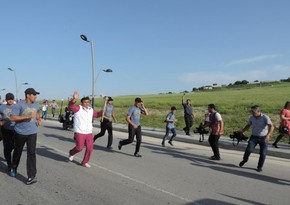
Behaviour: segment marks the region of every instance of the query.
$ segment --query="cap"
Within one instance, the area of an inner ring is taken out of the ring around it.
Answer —
[[[35,91],[36,90],[32,88],[28,88],[25,90],[25,94],[30,94],[37,95],[41,94],[39,92]]]
[[[136,99],[135,97],[135,102],[139,103],[144,102],[140,99],[142,98],[137,97]]]
[[[108,101],[113,101],[113,98],[112,97],[108,97],[107,100]]]
[[[175,106],[173,106],[172,105],[171,110],[177,110]]]
[[[14,95],[12,93],[8,93],[7,92],[6,97],[5,99],[8,100],[14,100]]]

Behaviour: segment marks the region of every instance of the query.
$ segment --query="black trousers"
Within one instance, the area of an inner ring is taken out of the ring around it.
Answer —
[[[8,167],[11,167],[12,158],[12,154],[11,154],[14,148],[14,139],[15,131],[13,130],[8,130],[3,127],[1,129],[3,137],[2,135],[2,137],[4,150],[4,156]]]
[[[94,141],[99,138],[103,136],[104,136],[104,135],[107,129],[108,135],[108,140],[107,147],[111,147],[111,146],[113,142],[113,135],[112,130],[113,130],[112,126],[112,122],[104,119],[103,123],[102,121],[101,124],[101,130],[99,134],[98,132],[98,134],[94,136]]]
[[[141,126],[139,126],[135,129],[130,123],[128,126],[128,135],[129,133],[128,139],[124,140],[121,140],[120,143],[121,146],[129,144],[133,142],[134,140],[135,135],[136,137],[136,142],[137,140],[135,151],[134,155],[135,154],[137,154],[140,150],[141,143],[142,139],[141,130]]]
[[[188,115],[184,115],[184,116],[186,127],[184,127],[184,131],[185,131],[187,135],[190,134],[190,129],[193,125],[193,120],[192,116]]]
[[[37,170],[36,169],[36,146],[37,134],[26,135],[22,135],[17,133],[15,135],[15,142],[13,155],[12,166],[13,169],[17,169],[20,161],[24,145],[26,144],[27,150],[27,159],[26,163],[27,173],[28,178],[33,177],[37,176],[36,175]]]
[[[219,146],[218,144],[220,136],[221,135],[216,135],[210,134],[209,139],[208,137],[208,141],[211,147],[215,157],[218,158],[220,158]]]

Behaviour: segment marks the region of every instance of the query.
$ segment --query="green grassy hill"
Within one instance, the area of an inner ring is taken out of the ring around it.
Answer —
[[[258,86],[248,87],[223,88],[217,90],[203,91],[191,93],[187,93],[185,98],[191,98],[195,117],[194,127],[198,126],[200,122],[204,122],[204,111],[209,103],[214,103],[224,119],[225,125],[225,134],[229,135],[232,131],[240,129],[244,127],[250,115],[249,109],[252,105],[257,104],[262,108],[262,112],[270,116],[275,126],[279,127],[279,113],[286,101],[290,100],[290,83],[274,83],[266,86],[256,87]],[[148,109],[150,116],[142,116],[142,125],[146,126],[163,128],[165,125],[163,121],[171,106],[176,106],[178,110],[176,115],[178,120],[176,124],[177,129],[180,130],[184,127],[183,112],[181,101],[182,94],[158,94],[154,95],[150,95],[138,96],[143,99],[145,104]],[[125,117],[129,106],[133,104],[135,96],[124,96],[120,97],[115,97],[114,104],[116,108],[116,114],[118,117],[120,123],[125,123]]]
[[[221,88],[212,90],[195,92],[186,94],[185,99],[189,98],[192,100],[192,104],[195,116],[194,124],[194,128],[198,126],[200,122],[204,122],[204,110],[206,110],[209,103],[214,103],[221,114],[225,123],[225,135],[228,135],[234,131],[243,128],[247,122],[250,115],[249,109],[252,105],[257,104],[262,108],[262,112],[270,116],[276,128],[279,126],[279,113],[286,101],[290,100],[290,82],[277,82],[260,86],[254,85],[241,86],[229,88]],[[134,103],[135,97],[141,97],[149,112],[149,116],[142,116],[141,123],[144,126],[160,128],[165,128],[164,118],[169,111],[171,106],[177,106],[177,112],[176,116],[178,120],[176,124],[177,129],[181,131],[184,126],[183,111],[181,103],[182,94],[157,94],[155,95],[126,96],[114,97],[115,113],[119,123],[125,123],[125,117],[129,107]],[[99,98],[95,100],[95,105],[96,109],[100,108],[103,103],[103,99]],[[276,137],[275,133],[272,137]]]

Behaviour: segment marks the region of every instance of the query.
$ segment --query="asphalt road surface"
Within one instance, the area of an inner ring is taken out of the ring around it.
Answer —
[[[180,142],[173,142],[175,147],[171,147],[166,141],[166,147],[161,147],[161,139],[143,136],[140,154],[142,154],[142,158],[133,157],[135,143],[125,146],[119,151],[117,147],[119,140],[127,138],[127,133],[114,132],[113,150],[106,150],[107,134],[96,141],[90,163],[91,169],[79,165],[84,154],[84,150],[76,155],[73,162],[68,162],[68,151],[74,146],[73,131],[63,130],[59,122],[46,120],[38,131],[37,156],[38,182],[31,185],[26,185],[26,151],[24,150],[16,178],[10,177],[6,172],[6,165],[3,155],[3,145],[0,146],[0,205],[41,205],[45,204],[66,205],[84,204],[97,205],[179,205],[200,204],[204,205],[235,204],[241,205],[248,204],[265,205],[286,205],[290,204],[290,159],[267,157],[262,174],[255,171],[259,155],[252,154],[248,163],[242,169],[238,165],[242,158],[243,152],[221,149],[222,161],[212,161],[208,159],[212,154],[210,147]],[[98,133],[100,129],[94,128],[94,134]]]

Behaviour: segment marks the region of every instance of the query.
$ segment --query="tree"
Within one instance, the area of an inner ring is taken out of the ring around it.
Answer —
[[[246,80],[244,80],[240,83],[243,84],[245,84],[243,85],[250,83]]]

